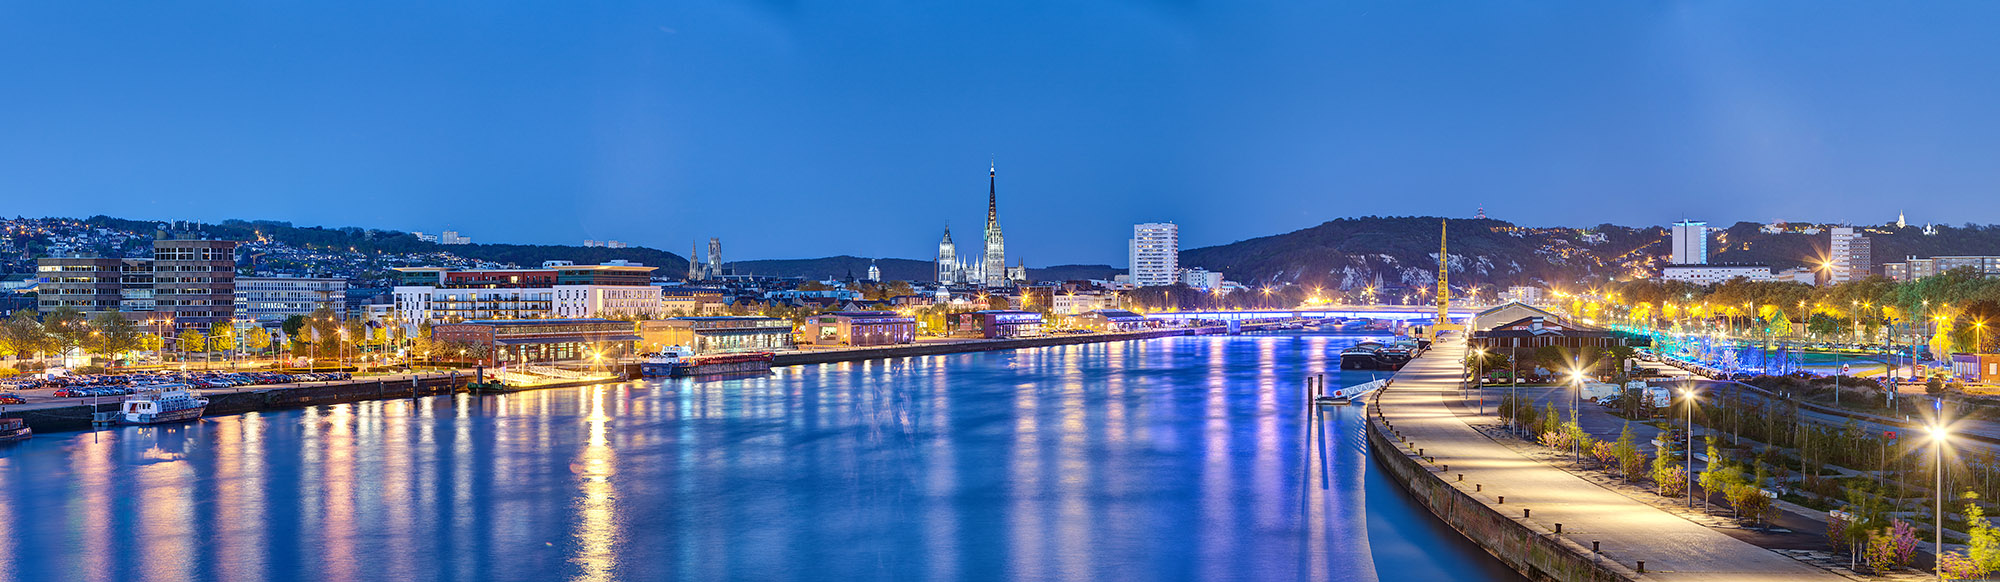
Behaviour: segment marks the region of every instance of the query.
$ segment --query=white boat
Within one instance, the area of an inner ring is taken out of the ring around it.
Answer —
[[[209,400],[188,391],[186,385],[172,385],[135,394],[124,401],[121,410],[120,420],[128,424],[159,424],[197,419],[203,415]]]

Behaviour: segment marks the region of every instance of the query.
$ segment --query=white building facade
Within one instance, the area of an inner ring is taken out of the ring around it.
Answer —
[[[1861,280],[1869,276],[1872,271],[1872,242],[1854,227],[1843,226],[1830,229],[1831,283],[1843,283]]]
[[[1737,265],[1713,264],[1711,265],[1670,265],[1663,268],[1661,278],[1666,280],[1683,281],[1701,285],[1715,284],[1738,278],[1743,278],[1754,281],[1766,281],[1772,279],[1773,274],[1769,265],[1747,264]]]
[[[1178,261],[1178,226],[1173,223],[1143,223],[1134,226],[1133,237],[1129,241],[1129,251],[1131,282],[1135,287],[1170,286],[1182,279]]]
[[[1671,225],[1672,263],[1678,265],[1699,265],[1708,263],[1707,233],[1708,229],[1705,222],[1682,220]]]

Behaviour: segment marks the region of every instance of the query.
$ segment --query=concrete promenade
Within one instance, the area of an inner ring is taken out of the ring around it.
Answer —
[[[1759,581],[1766,580],[1842,580],[1846,578],[1747,543],[1601,487],[1558,468],[1532,461],[1483,435],[1452,411],[1447,402],[1458,397],[1463,339],[1442,341],[1430,352],[1408,364],[1374,402],[1379,416],[1431,462],[1424,463],[1432,475],[1501,515],[1546,536],[1555,536],[1556,524],[1562,524],[1564,538],[1586,554],[1594,541],[1601,544],[1601,557],[1626,569],[1636,569],[1638,561],[1645,561],[1643,580]]]

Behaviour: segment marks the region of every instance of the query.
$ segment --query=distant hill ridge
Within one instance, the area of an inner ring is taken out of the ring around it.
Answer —
[[[1568,285],[1650,273],[1668,260],[1668,235],[1665,227],[1629,227],[1607,224],[1590,227],[1526,227],[1495,219],[1369,216],[1335,219],[1310,228],[1222,245],[1182,250],[1180,264],[1224,273],[1227,278],[1248,284],[1289,283],[1337,288],[1384,287],[1428,287],[1436,282],[1439,221],[1449,222],[1451,274],[1455,285]],[[659,249],[505,244],[442,245],[422,241],[407,232],[357,228],[297,227],[288,222],[229,220],[202,227],[216,237],[250,241],[260,234],[291,245],[401,253],[446,252],[476,260],[532,266],[547,260],[570,260],[586,264],[622,259],[659,267],[661,276],[674,277],[687,272],[687,258]],[[1779,269],[1817,264],[1826,255],[1827,233],[1765,233],[1760,223],[1740,222],[1714,233],[1710,241],[1712,262],[1765,263]],[[2000,255],[2000,225],[1969,225],[1936,227],[1928,236],[1921,227],[1869,226],[1876,266],[1908,256]],[[739,274],[820,279],[867,276],[868,258],[845,255],[806,259],[763,259],[731,262],[726,265]],[[1029,270],[1033,280],[1109,279],[1125,270],[1108,265],[1057,265]],[[885,280],[932,280],[932,262],[917,259],[875,258]],[[150,233],[159,222],[96,216],[83,220],[90,225]]]

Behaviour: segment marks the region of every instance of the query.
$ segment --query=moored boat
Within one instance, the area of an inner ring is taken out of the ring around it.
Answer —
[[[124,423],[141,425],[177,422],[198,419],[205,411],[208,400],[189,391],[185,385],[169,385],[139,393],[123,401],[119,420]]]
[[[24,420],[19,418],[5,418],[0,420],[0,443],[7,443],[25,440],[32,436],[32,429],[26,425]]]
[[[741,353],[707,355],[684,358],[683,364],[673,372],[673,376],[699,376],[746,373],[764,373],[770,370],[775,355],[769,352],[749,352]]]
[[[686,364],[686,358],[692,355],[692,351],[680,345],[664,348],[661,352],[645,354],[640,366],[642,377],[667,377],[676,375],[675,371]]]

